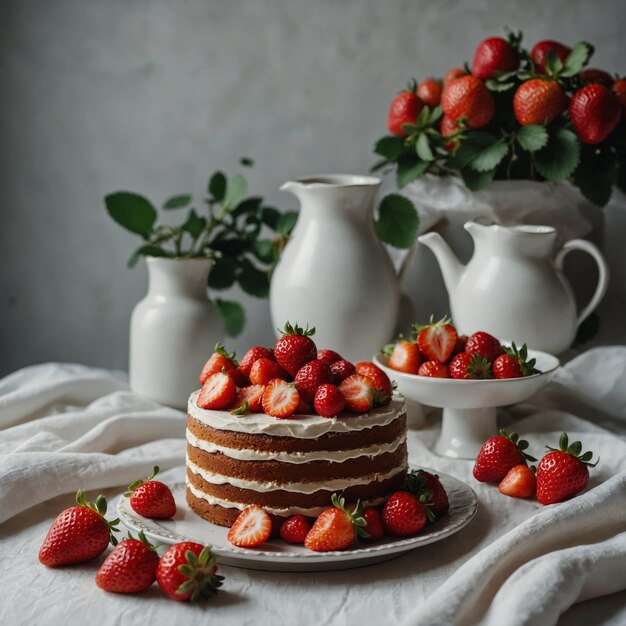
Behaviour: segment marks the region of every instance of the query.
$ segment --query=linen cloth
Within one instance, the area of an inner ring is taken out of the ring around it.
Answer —
[[[302,624],[454,624],[543,625],[588,623],[609,625],[626,624],[626,346],[591,349],[561,368],[550,385],[528,403],[504,411],[499,422],[530,440],[530,452],[541,457],[546,443],[556,446],[562,429],[601,457],[585,493],[567,502],[545,507],[536,502],[505,497],[493,486],[476,482],[471,475],[473,462],[439,457],[430,452],[440,427],[437,412],[409,419],[409,461],[450,474],[468,483],[479,497],[477,517],[456,535],[383,563],[357,569],[323,573],[273,573],[221,566],[225,579],[221,594],[205,605],[183,605],[167,599],[155,585],[143,593],[127,596],[106,593],[95,586],[94,577],[101,560],[59,569],[44,568],[37,559],[40,544],[56,514],[73,503],[73,494],[82,485],[92,498],[102,490],[109,498],[109,511],[114,514],[116,499],[128,483],[160,464],[165,482],[184,480],[185,414],[137,397],[128,390],[125,374],[66,364],[46,364],[26,368],[0,380],[0,620],[0,624],[83,624],[86,618],[98,625],[169,624],[183,620],[188,624],[274,624],[292,621]]]

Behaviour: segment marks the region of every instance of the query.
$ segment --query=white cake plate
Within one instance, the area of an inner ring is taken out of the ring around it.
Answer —
[[[400,372],[387,366],[387,357],[380,353],[372,357],[373,362],[385,371],[391,379],[397,381],[398,391],[407,398],[425,405],[443,408],[441,435],[433,448],[437,454],[453,458],[475,459],[483,443],[489,438],[497,434],[496,407],[511,405],[528,399],[544,387],[553,377],[559,366],[559,360],[551,354],[528,349],[528,358],[536,358],[536,367],[543,373],[521,378],[509,379],[463,380],[427,377]]]
[[[262,549],[246,549],[233,546],[226,538],[228,528],[215,525],[201,518],[188,507],[185,497],[185,484],[178,483],[172,488],[177,506],[177,514],[173,520],[154,520],[142,517],[131,509],[128,498],[121,496],[118,501],[117,512],[123,524],[133,531],[142,531],[152,540],[165,544],[172,544],[189,540],[210,545],[222,564],[250,569],[276,571],[324,571],[348,569],[372,564],[392,559],[421,546],[439,541],[459,531],[471,521],[477,510],[477,496],[468,485],[448,475],[429,470],[438,474],[447,492],[450,505],[449,513],[434,524],[428,525],[417,535],[407,538],[396,538],[386,537],[376,542],[359,544],[348,550],[322,553],[310,551],[299,545],[289,544],[279,539],[272,539],[263,544]]]

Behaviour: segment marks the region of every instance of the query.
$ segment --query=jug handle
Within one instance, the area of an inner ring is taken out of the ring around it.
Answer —
[[[574,239],[566,242],[556,256],[555,262],[556,268],[561,272],[563,268],[563,262],[566,255],[573,250],[580,250],[586,252],[592,256],[598,267],[598,282],[595,292],[587,305],[582,310],[579,314],[577,320],[577,327],[586,319],[597,306],[607,291],[609,278],[609,269],[605,259],[601,252],[593,243],[580,239]]]

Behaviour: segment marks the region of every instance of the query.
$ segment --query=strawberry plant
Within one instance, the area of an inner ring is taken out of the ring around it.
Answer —
[[[128,260],[129,267],[133,267],[142,256],[162,257],[174,259],[191,258],[209,258],[215,261],[209,276],[208,287],[217,290],[224,290],[238,284],[244,292],[263,299],[268,296],[271,273],[297,219],[297,212],[282,213],[264,203],[260,196],[247,196],[247,181],[241,173],[228,178],[221,170],[210,175],[206,198],[199,199],[187,194],[172,196],[162,204],[163,216],[186,210],[184,216],[176,225],[157,223],[159,215],[153,203],[142,195],[125,191],[116,192],[105,196],[106,208],[112,219],[125,229],[141,237],[143,241]],[[217,307],[224,318],[227,334],[237,336],[245,324],[245,314],[239,303],[216,298]],[[249,166],[253,163],[248,159],[241,159],[242,166]]]
[[[479,190],[494,180],[570,181],[588,199],[597,206],[607,205],[615,184],[626,192],[626,108],[624,104],[624,79],[615,77],[602,70],[585,68],[595,50],[589,43],[581,42],[570,48],[558,42],[548,40],[539,42],[529,52],[521,46],[522,35],[509,33],[508,38],[490,37],[478,45],[471,68],[450,70],[443,81],[442,93],[420,91],[415,80],[392,101],[388,119],[389,134],[375,143],[374,152],[382,158],[372,169],[395,170],[397,186],[402,188],[425,173],[460,176],[471,191]]]

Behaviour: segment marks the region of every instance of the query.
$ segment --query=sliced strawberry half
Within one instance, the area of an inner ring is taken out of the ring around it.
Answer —
[[[247,508],[240,513],[231,527],[227,535],[227,540],[235,546],[247,548],[256,547],[264,543],[270,536],[272,529],[272,524],[270,516],[261,507],[254,505]]]
[[[217,410],[224,409],[232,405],[237,396],[237,389],[234,380],[224,372],[219,372],[210,376],[203,385],[197,400],[197,406],[200,408]]]
[[[289,383],[281,379],[277,378],[269,382],[264,391],[262,399],[262,405],[265,413],[274,417],[281,418],[287,418],[296,412],[300,403],[300,395],[297,389],[293,383]]]
[[[391,369],[411,374],[417,374],[422,360],[422,356],[416,343],[401,338],[395,345],[391,344],[383,349],[383,353],[389,357],[387,364]]]
[[[231,413],[235,415],[242,415],[259,412],[262,410],[262,399],[265,389],[265,385],[249,385],[238,390],[235,406]]]
[[[414,325],[414,332],[420,351],[430,360],[437,360],[445,364],[449,359],[456,346],[458,335],[456,329],[451,324],[449,318],[444,318],[436,322],[431,321],[428,325]]]
[[[374,386],[376,393],[374,401],[374,406],[382,406],[390,404],[393,392],[393,385],[387,374],[373,363],[369,361],[362,361],[355,364],[356,373],[366,376],[371,380]]]
[[[375,389],[371,380],[367,377],[360,374],[353,374],[340,383],[339,388],[345,399],[345,408],[350,411],[357,413],[366,413],[372,408],[375,395]]]

